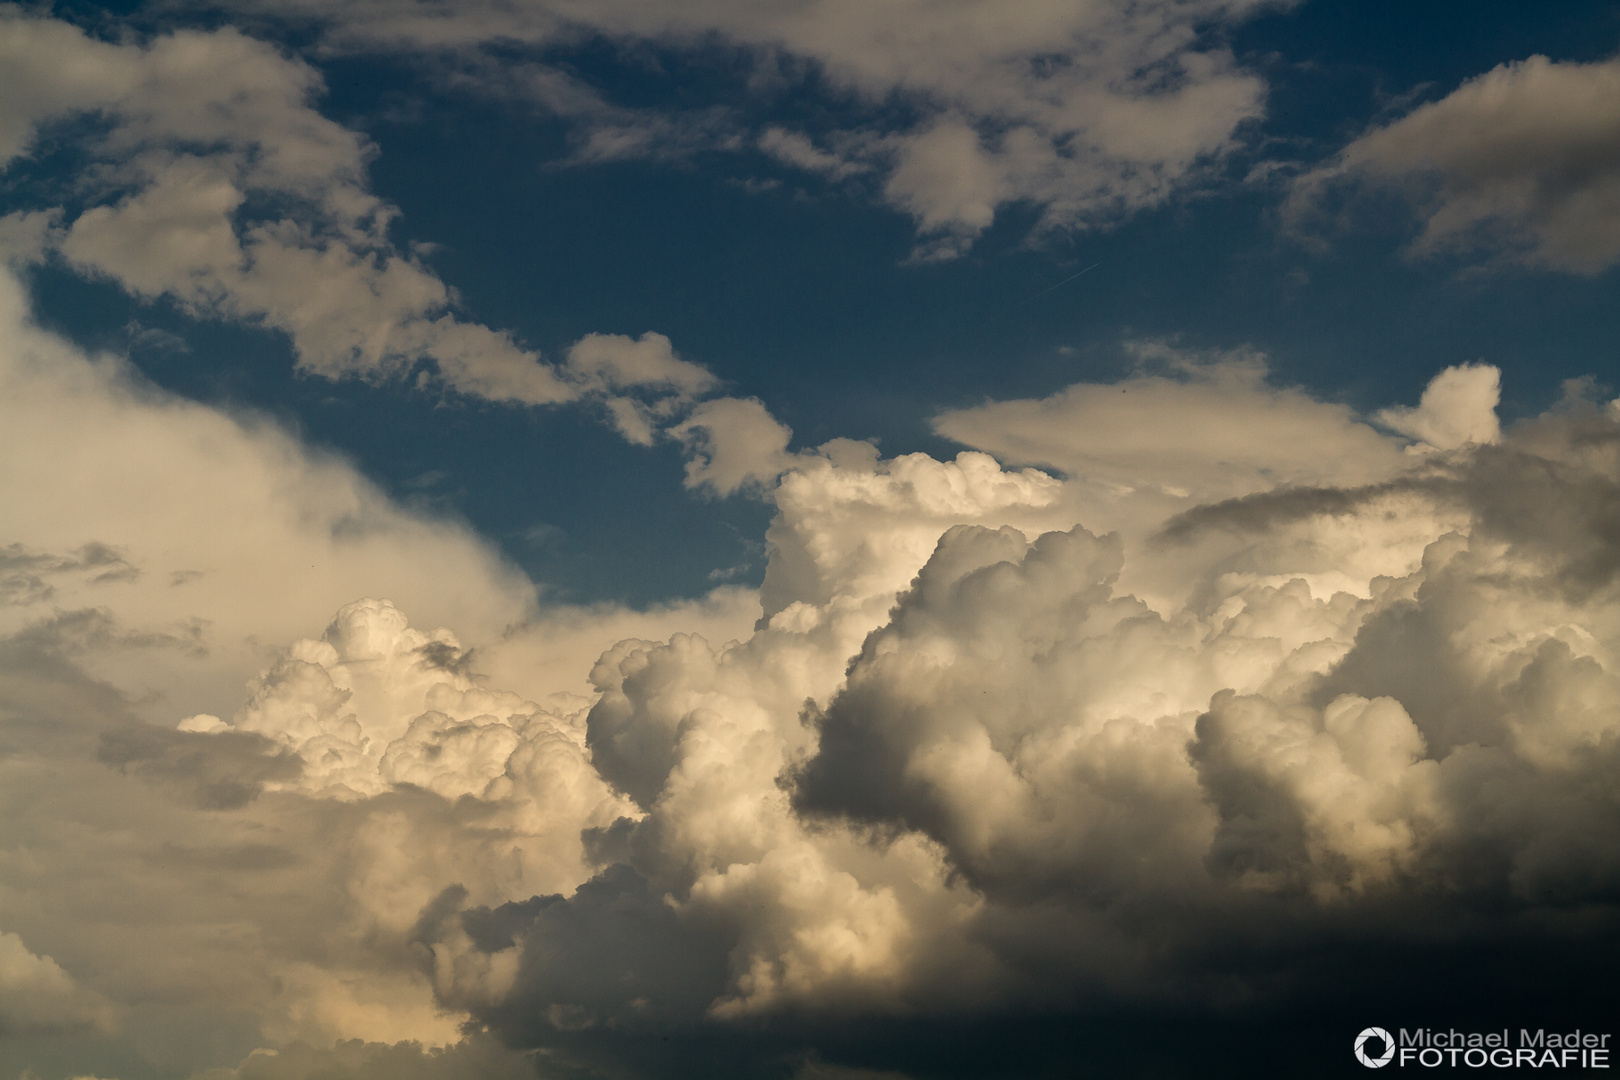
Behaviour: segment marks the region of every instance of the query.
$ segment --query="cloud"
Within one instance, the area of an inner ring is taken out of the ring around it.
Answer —
[[[614,390],[649,388],[691,397],[705,393],[719,385],[717,379],[707,369],[676,357],[669,338],[649,331],[636,340],[624,335],[590,334],[576,342],[568,351],[565,372],[595,388]]]
[[[12,1034],[32,1028],[76,1028],[107,1020],[105,1004],[83,991],[52,957],[34,955],[15,933],[0,932],[0,1033]]]
[[[233,733],[253,733],[296,754],[302,765],[280,785],[323,797],[352,801],[408,785],[453,801],[466,796],[512,805],[530,868],[526,873],[541,887],[566,888],[584,878],[580,830],[605,826],[631,808],[611,796],[586,757],[581,716],[554,713],[511,692],[493,689],[470,676],[470,654],[443,628],[428,634],[410,628],[405,615],[387,601],[361,600],[342,607],[319,640],[299,640],[251,684],[249,698],[228,724],[204,737],[222,740]]]
[[[0,608],[0,630],[15,632],[44,618],[64,634],[109,633],[130,646],[171,641],[184,648],[98,651],[85,660],[96,671],[185,714],[230,714],[241,684],[259,670],[270,649],[301,636],[360,591],[388,596],[440,623],[453,623],[483,641],[532,611],[535,587],[463,526],[412,515],[393,505],[347,463],[311,450],[270,422],[232,416],[164,394],[115,358],[93,360],[28,322],[21,285],[10,274],[0,276],[0,321],[6,328],[0,355],[0,504],[11,606]],[[64,622],[68,612],[102,612]]]
[[[721,398],[702,403],[669,432],[684,444],[690,456],[686,469],[686,486],[693,488],[706,488],[724,497],[750,486],[768,486],[796,460],[787,450],[792,432],[771,415],[762,402],[755,399]]]
[[[49,642],[21,633],[0,639],[0,733],[6,747],[0,786],[27,811],[5,815],[0,894],[9,930],[55,961],[18,952],[11,936],[0,938],[0,1016],[12,1032],[22,1023],[37,1050],[50,1032],[96,1025],[93,1038],[48,1044],[62,1048],[124,1045],[124,1059],[183,1074],[242,1058],[255,1046],[330,1045],[333,1038],[456,1044],[460,1002],[486,1002],[509,987],[514,965],[490,961],[469,944],[422,938],[422,914],[446,893],[469,906],[574,888],[589,877],[581,833],[631,811],[589,767],[580,717],[561,717],[463,673],[465,656],[445,634],[418,634],[391,606],[372,601],[341,610],[323,638],[296,643],[251,685],[231,724],[191,717],[177,729],[138,719],[117,691],[90,678]],[[360,737],[355,747],[320,733],[321,725]],[[454,1060],[503,1056],[462,1046]]]
[[[645,614],[606,605],[552,612],[537,602],[534,586],[464,527],[396,507],[345,462],[313,450],[276,425],[174,398],[113,357],[92,358],[28,321],[19,282],[0,276],[0,460],[0,563],[7,586],[0,621],[0,787],[12,809],[0,817],[0,911],[39,963],[8,962],[7,973],[27,983],[0,1049],[4,1069],[64,1061],[62,1075],[119,1075],[117,1061],[176,1075],[241,1060],[252,1048],[353,1039],[455,1044],[465,1012],[436,1000],[490,1001],[504,971],[468,945],[414,942],[423,908],[454,885],[472,906],[573,889],[595,872],[581,834],[634,811],[592,769],[583,742],[590,664],[620,639],[694,625],[743,637],[759,613],[754,596],[735,588]],[[47,958],[73,980],[71,1001],[36,988]],[[393,601],[353,602],[356,587],[416,608],[435,630],[415,630]]]
[[[1382,410],[1376,416],[1377,421],[1390,429],[1418,440],[1422,447],[1448,450],[1471,444],[1495,443],[1501,435],[1495,412],[1500,396],[1500,371],[1488,365],[1470,364],[1447,368],[1426,387],[1417,408],[1394,407]]]
[[[85,995],[90,1035],[36,1034],[64,1054],[112,1046],[146,1070],[234,1076],[506,1073],[531,1050],[562,1072],[952,1075],[1006,1044],[1036,1072],[1081,1032],[1111,1061],[1143,1030],[1252,1030],[1281,1015],[1329,1026],[1372,1006],[1418,1008],[1468,956],[1477,966],[1451,1000],[1530,1010],[1527,985],[1579,1014],[1589,974],[1613,958],[1619,822],[1608,793],[1620,743],[1615,551],[1620,433],[1613,410],[1575,394],[1546,415],[1500,430],[1495,369],[1470,365],[1440,372],[1416,405],[1366,417],[1272,382],[1253,352],[1196,357],[1151,344],[1128,379],[946,414],[938,430],[971,446],[949,462],[842,439],[801,451],[761,402],[729,397],[658,335],[582,340],[562,369],[581,395],[680,405],[648,426],[690,446],[692,485],[768,491],[774,507],[765,584],[651,612],[543,608],[525,580],[461,527],[411,514],[275,426],[169,398],[112,358],[91,359],[27,321],[18,285],[2,294],[0,552],[12,605],[0,610],[0,788],[16,811],[0,815],[3,980]],[[1391,989],[1387,969],[1404,956],[1417,981]]]
[[[232,1068],[212,1069],[198,1075],[198,1080],[301,1080],[315,1073],[336,1080],[457,1080],[470,1074],[495,1080],[531,1080],[536,1070],[531,1056],[509,1051],[491,1038],[474,1036],[449,1047],[426,1048],[418,1041],[391,1043],[345,1040],[330,1048],[319,1048],[300,1042],[277,1050],[259,1049]]]
[[[1332,162],[1298,179],[1289,204],[1290,216],[1301,226],[1328,198],[1327,190],[1348,182],[1392,187],[1406,195],[1424,224],[1411,249],[1417,255],[1485,252],[1538,267],[1582,274],[1596,274],[1620,258],[1620,85],[1620,61],[1556,62],[1539,55],[1499,66],[1401,118],[1373,128],[1348,145]]]
[[[384,1034],[414,1027],[418,1038],[454,1036],[412,963],[400,963],[375,912],[386,912],[386,893],[367,893],[365,872],[375,867],[366,821],[253,789],[288,776],[268,746],[253,736],[167,733],[134,717],[118,693],[38,644],[10,637],[0,644],[4,689],[0,712],[7,748],[1,784],[26,812],[5,814],[2,901],[10,930],[59,965],[90,1000],[106,1002],[105,1019],[93,1030],[6,1040],[9,1065],[77,1060],[80,1073],[96,1060],[188,1073],[223,1051],[231,1061],[272,1040]],[[412,832],[423,838],[431,813]]]
[[[758,138],[758,146],[768,154],[787,164],[807,171],[821,173],[837,181],[868,170],[869,166],[820,149],[804,134],[773,126],[765,129]]]
[[[1203,501],[1288,483],[1365,481],[1399,464],[1389,444],[1346,407],[1316,400],[1300,389],[1274,386],[1269,380],[1265,356],[1251,352],[1201,354],[1185,352],[1161,343],[1135,343],[1139,371],[1113,384],[1080,384],[1045,399],[995,402],[940,414],[933,422],[936,432],[1014,463],[1053,467],[1076,479],[1135,488],[1154,487],[1173,496]],[[1449,394],[1455,376],[1449,376],[1443,394]]]
[[[1196,4],[1042,3],[1012,15],[987,0],[965,4],[915,3],[879,7],[829,0],[782,9],[724,1],[657,9],[617,0],[559,0],[518,10],[499,5],[377,2],[334,10],[296,0],[248,0],[238,10],[320,22],[330,48],[460,54],[502,41],[565,48],[582,31],[618,41],[682,50],[720,45],[745,52],[761,74],[745,89],[768,108],[772,87],[801,84],[810,72],[863,119],[829,123],[823,132],[793,132],[771,122],[749,135],[747,119],[623,115],[572,79],[540,64],[514,88],[511,75],[462,59],[459,74],[498,92],[517,92],[585,125],[580,160],[666,152],[677,146],[759,147],[784,163],[840,179],[873,169],[885,175],[885,200],[914,218],[923,236],[918,257],[948,257],[965,249],[1005,204],[1024,200],[1042,209],[1041,229],[1092,227],[1163,201],[1236,145],[1239,126],[1261,116],[1264,87],[1259,77],[1242,70],[1215,34],[1263,6],[1247,0],[1202,0]],[[903,103],[906,119],[879,120],[882,105]]]
[[[561,373],[589,394],[604,398],[613,424],[629,442],[651,446],[672,418],[689,408],[693,400],[717,388],[721,382],[704,367],[678,358],[668,337],[649,331],[636,340],[624,335],[588,334],[570,347]]]
[[[953,466],[917,456],[886,462],[846,447],[803,459],[779,484],[766,618],[751,640],[717,648],[694,636],[621,643],[598,663],[586,737],[598,771],[646,814],[595,832],[589,844],[607,868],[576,894],[497,909],[506,928],[480,950],[520,949],[524,960],[505,1002],[471,1008],[506,1039],[576,1060],[618,1060],[659,1075],[634,1047],[721,1021],[758,1054],[748,1019],[766,1015],[824,1046],[820,1017],[956,1016],[970,1028],[1014,1002],[1105,1011],[1129,1000],[1213,1010],[1239,987],[1246,1018],[1285,1006],[1271,975],[1373,935],[1397,935],[1417,955],[1450,956],[1458,925],[1479,955],[1520,956],[1518,916],[1494,916],[1501,894],[1548,916],[1566,897],[1607,895],[1615,864],[1600,842],[1618,826],[1596,786],[1612,758],[1610,579],[1575,594],[1546,588],[1590,555],[1576,528],[1520,529],[1505,476],[1536,461],[1548,504],[1608,506],[1605,412],[1571,406],[1488,443],[1439,456],[1401,454],[1402,442],[1353,427],[1377,452],[1346,470],[1396,468],[1395,480],[1248,522],[1242,534],[1188,539],[1176,559],[1195,564],[1200,585],[1162,608],[1124,590],[1126,566],[1152,553],[1138,541],[1076,526],[1026,533],[996,519],[1072,513],[1066,483],[967,454]],[[1336,988],[1309,980],[1291,1006],[1384,992],[1374,970],[1348,967]],[[1606,949],[1604,930],[1546,944],[1548,964],[1578,966],[1580,948]],[[1352,421],[1335,411],[1316,437],[1335,446]],[[640,944],[628,954],[582,947],[592,936]],[[1310,584],[1328,572],[1357,583],[1338,592]],[[1279,408],[1275,393],[1250,382],[1246,391]],[[939,537],[915,556],[911,535]]]
[[[1168,524],[1173,533],[1196,522],[1234,521],[1264,505],[1273,514],[1310,492],[1341,502],[1350,496],[1320,494],[1328,489],[1381,492],[1417,462],[1398,441],[1380,433],[1345,405],[1319,400],[1302,390],[1274,384],[1264,356],[1250,350],[1210,353],[1189,352],[1158,341],[1130,345],[1138,364],[1136,373],[1115,383],[1075,385],[1043,399],[1002,401],[942,413],[933,420],[937,432],[1009,462],[1054,468],[1069,479],[1061,495],[1070,523],[1080,522],[1099,534],[1117,530],[1135,552],[1122,572],[1126,588],[1159,607],[1182,604],[1208,581],[1182,553],[1152,542]],[[1362,589],[1376,559],[1357,525],[1348,525],[1329,550],[1319,533],[1316,554],[1292,551],[1293,571],[1309,573],[1313,589]],[[1412,556],[1430,522],[1413,523],[1399,549]],[[1226,557],[1247,561],[1245,544],[1226,548]]]
[[[58,554],[31,551],[22,544],[12,543],[0,549],[0,604],[23,606],[49,600],[56,590],[46,579],[61,574],[78,572],[87,576],[92,585],[121,581],[132,582],[139,578],[141,570],[126,561],[120,553],[105,544],[90,541],[75,552]]]
[[[455,293],[416,256],[395,250],[387,235],[397,211],[369,191],[365,169],[375,150],[362,135],[323,117],[314,106],[324,87],[315,69],[235,30],[176,31],[140,45],[97,42],[64,22],[0,13],[0,45],[33,80],[0,107],[0,162],[28,156],[40,132],[94,115],[104,129],[82,141],[84,182],[67,191],[61,183],[42,185],[59,202],[0,218],[4,255],[19,268],[58,256],[79,272],[112,280],[137,298],[168,298],[197,318],[228,318],[287,334],[300,371],[327,378],[431,384],[484,400],[533,406],[589,399],[604,406],[613,425],[632,443],[651,446],[721,383],[706,367],[677,357],[667,336],[588,334],[570,347],[561,366],[552,365],[505,333],[461,318]],[[677,438],[734,447],[698,470],[734,491],[750,473],[733,455],[753,453],[769,416],[745,424],[736,407],[716,404]]]
[[[362,136],[323,117],[312,105],[323,86],[314,69],[232,29],[164,34],[144,46],[96,41],[66,23],[9,12],[0,15],[0,46],[18,90],[0,98],[0,164],[28,153],[40,130],[94,114],[104,129],[87,141],[82,190],[59,197],[90,195],[91,206],[37,239],[85,273],[109,278],[142,298],[169,297],[194,314],[256,322],[289,335],[301,369],[329,378],[358,377],[378,381],[411,375],[425,362],[451,390],[496,401],[542,404],[568,400],[575,394],[548,366],[505,334],[457,317],[454,293],[414,256],[400,255],[386,239],[393,209],[368,191],[364,170],[373,150]]]

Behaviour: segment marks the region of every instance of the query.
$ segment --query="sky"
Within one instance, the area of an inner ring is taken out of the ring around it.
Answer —
[[[1620,902],[1620,10],[1603,3],[1339,3],[1328,0],[780,0],[362,0],[0,4],[0,1080],[634,1080],[694,1076],[814,1080],[1355,1074],[1364,1029],[1610,1033]]]

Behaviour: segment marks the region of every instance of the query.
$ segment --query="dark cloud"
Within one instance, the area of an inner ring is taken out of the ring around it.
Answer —
[[[1481,529],[1544,563],[1555,584],[1572,600],[1611,586],[1620,567],[1620,432],[1613,421],[1588,405],[1579,405],[1570,413],[1533,420],[1503,446],[1481,448],[1466,476],[1469,501]]]
[[[1620,62],[1572,63],[1537,55],[1499,66],[1465,82],[1442,99],[1425,104],[1405,116],[1369,130],[1328,163],[1296,180],[1289,215],[1298,223],[1321,211],[1328,192],[1352,182],[1393,188],[1407,196],[1424,226],[1411,248],[1424,256],[1446,251],[1483,252],[1543,267],[1594,275],[1620,258],[1620,214],[1615,196],[1620,178],[1620,108],[1615,105]]]
[[[302,770],[302,761],[262,736],[251,733],[224,732],[216,736],[162,729],[136,722],[102,734],[97,757],[109,766],[176,789],[204,809],[236,809],[256,798],[268,782],[294,780]]]
[[[523,947],[522,966],[507,1002],[485,1014],[490,1023],[509,1035],[544,1033],[546,1040],[596,1030],[612,1033],[667,1030],[699,1024],[709,1003],[724,990],[729,942],[723,930],[680,915],[642,875],[620,863],[582,885],[571,898],[543,898],[472,913],[465,917],[486,943],[496,943],[509,932]]]
[[[205,642],[206,621],[194,618],[162,629],[141,629],[128,627],[107,608],[81,608],[67,611],[59,611],[30,623],[15,637],[18,642],[30,642],[40,649],[67,655],[80,654],[93,649],[172,649],[194,657],[204,657],[208,654]]]
[[[55,576],[77,574],[92,585],[136,581],[142,572],[117,549],[104,543],[90,542],[71,553],[59,554],[35,551],[20,543],[13,543],[0,547],[0,606],[9,605],[23,606],[46,601],[54,595],[56,589],[47,579]]]
[[[534,1080],[537,1066],[530,1056],[514,1053],[491,1038],[475,1036],[449,1047],[425,1048],[418,1042],[383,1043],[346,1039],[328,1048],[318,1048],[299,1041],[274,1053],[255,1053],[233,1069],[212,1069],[197,1075],[196,1080],[391,1080]]]
[[[1375,501],[1394,495],[1419,494],[1437,498],[1449,498],[1460,494],[1457,483],[1449,478],[1429,476],[1405,478],[1350,488],[1320,486],[1304,487],[1285,487],[1198,506],[1175,515],[1161,529],[1154,539],[1165,544],[1189,542],[1212,529],[1239,533],[1260,533],[1320,516],[1345,517],[1358,513]]]

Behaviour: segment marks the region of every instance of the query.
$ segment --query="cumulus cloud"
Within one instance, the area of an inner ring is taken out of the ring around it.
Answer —
[[[1408,196],[1424,225],[1411,250],[1422,256],[1449,251],[1494,253],[1538,267],[1587,274],[1597,273],[1620,258],[1620,85],[1620,61],[1557,62],[1540,55],[1499,66],[1464,83],[1447,96],[1360,135],[1331,162],[1298,180],[1288,209],[1300,225],[1322,206],[1329,190],[1348,181],[1392,187]]]
[[[346,463],[313,450],[274,424],[180,400],[160,391],[115,357],[92,358],[29,321],[19,281],[0,275],[0,439],[0,746],[0,907],[6,914],[0,1070],[119,1075],[118,1061],[176,1076],[241,1060],[254,1048],[349,1039],[454,1044],[466,1013],[449,1001],[490,1002],[516,974],[516,954],[491,962],[465,937],[422,941],[421,913],[450,888],[475,907],[539,893],[571,892],[595,870],[582,833],[635,811],[595,773],[583,742],[591,662],[620,638],[701,625],[721,641],[748,633],[758,602],[739,588],[646,613],[604,605],[549,614],[529,581],[462,525],[426,518],[393,504]],[[416,630],[391,601],[350,602],[358,585],[420,611],[429,630]]]
[[[494,639],[533,609],[535,587],[462,526],[417,517],[397,507],[347,463],[311,450],[271,423],[234,417],[162,393],[114,357],[93,360],[30,323],[20,282],[0,274],[0,321],[6,328],[0,361],[0,535],[5,536],[1,628],[10,633],[44,620],[62,633],[91,634],[126,647],[99,650],[85,662],[137,693],[154,694],[181,714],[229,714],[242,683],[260,668],[269,650],[308,632],[361,590],[391,596],[437,622],[452,623],[480,639]]]
[[[545,48],[567,43],[582,29],[611,39],[681,49],[720,43],[752,55],[762,73],[750,86],[761,92],[812,70],[833,89],[869,107],[901,100],[913,117],[897,124],[833,124],[824,132],[791,131],[772,123],[751,136],[741,119],[628,115],[542,65],[515,87],[509,71],[487,74],[482,83],[539,101],[586,124],[581,158],[666,153],[682,144],[735,148],[754,144],[781,162],[836,178],[879,170],[886,200],[915,219],[922,235],[918,258],[949,257],[965,249],[1006,203],[1024,200],[1043,209],[1042,228],[1087,227],[1160,202],[1235,145],[1240,125],[1261,115],[1264,86],[1208,30],[1239,22],[1262,5],[1247,0],[1140,4],[1051,2],[1021,8],[1014,16],[994,3],[869,5],[833,0],[782,8],[726,2],[656,8],[613,0],[562,0],[516,9],[506,5],[374,2],[333,9],[296,0],[246,0],[243,10],[319,21],[331,47],[462,53],[497,42],[520,42]],[[460,77],[477,79],[478,63],[457,65]]]
[[[1353,935],[1398,933],[1417,950],[1445,950],[1462,920],[1472,949],[1508,948],[1524,926],[1492,914],[1504,894],[1532,910],[1603,892],[1616,870],[1602,843],[1616,825],[1598,779],[1611,767],[1611,576],[1590,577],[1579,593],[1558,587],[1590,566],[1606,517],[1533,527],[1550,505],[1608,505],[1613,422],[1596,406],[1571,404],[1491,443],[1404,455],[1402,441],[1357,427],[1353,438],[1382,441],[1364,470],[1394,469],[1393,479],[1281,514],[1251,516],[1239,531],[1183,536],[1177,559],[1197,565],[1198,586],[1157,607],[1126,589],[1125,567],[1153,546],[1127,535],[1040,524],[1075,512],[1064,482],[967,453],[955,464],[836,450],[801,461],[780,482],[765,618],[751,640],[718,648],[695,636],[621,643],[599,662],[585,736],[597,771],[639,808],[588,841],[606,868],[579,892],[463,915],[463,928],[500,923],[479,950],[520,949],[522,960],[503,1004],[472,1007],[505,1038],[583,1060],[631,1052],[636,1041],[728,1022],[747,1046],[752,1016],[792,1017],[813,1044],[821,1016],[975,1013],[1014,1001],[1172,1001],[1212,1008],[1239,987],[1256,1009],[1271,1000],[1268,961],[1210,958],[1217,941],[1238,940],[1288,966]],[[1596,929],[1547,948],[1565,964],[1608,939]],[[1449,371],[1420,410],[1447,416]],[[1538,516],[1505,508],[1534,488],[1546,500]],[[1353,420],[1338,412],[1318,435],[1333,446]],[[1351,970],[1331,994],[1365,992]]]
[[[1054,468],[1071,481],[1062,488],[1066,513],[1098,533],[1118,531],[1136,552],[1122,572],[1128,589],[1158,605],[1178,605],[1203,585],[1201,572],[1179,552],[1148,543],[1169,524],[1176,533],[1195,522],[1236,521],[1236,515],[1285,512],[1291,506],[1310,514],[1353,499],[1342,492],[1370,486],[1372,496],[1414,462],[1399,442],[1381,434],[1345,405],[1321,401],[1299,389],[1277,385],[1269,376],[1265,357],[1251,350],[1194,353],[1160,342],[1131,343],[1138,370],[1116,383],[1075,385],[1044,399],[1001,401],[939,414],[933,422],[937,432],[1010,462]],[[1328,550],[1294,552],[1295,571],[1309,571],[1315,589],[1364,589],[1372,546],[1350,526]],[[1427,523],[1410,530],[1400,547],[1406,552]],[[1227,551],[1225,557],[1248,560],[1240,546]],[[1231,503],[1252,495],[1257,501]]]
[[[0,790],[17,811],[0,815],[1,981],[81,997],[96,1038],[133,1046],[135,1003],[146,1066],[238,1077],[509,1068],[489,1038],[564,1070],[645,1075],[948,1073],[955,1066],[897,1055],[885,1032],[930,1032],[937,1050],[980,1042],[1011,1014],[1090,1023],[1106,1044],[1112,1020],[1171,1015],[1222,1023],[1431,993],[1433,979],[1390,990],[1385,966],[1400,948],[1420,972],[1485,957],[1463,994],[1524,1005],[1523,983],[1572,987],[1615,954],[1616,814],[1620,420],[1577,393],[1544,416],[1501,430],[1496,370],[1476,364],[1441,371],[1416,405],[1367,417],[1271,382],[1256,354],[1192,357],[1150,345],[1130,378],[943,415],[938,430],[972,447],[948,462],[840,439],[800,452],[761,402],[712,394],[712,379],[657,336],[582,340],[563,369],[578,392],[650,410],[648,427],[691,446],[691,484],[771,493],[765,584],[650,613],[570,609],[550,621],[523,580],[462,529],[409,514],[279,430],[162,396],[113,359],[92,360],[28,323],[14,282],[5,316],[3,505]]]
[[[250,731],[295,752],[302,766],[288,785],[322,797],[356,801],[406,784],[454,801],[464,796],[517,804],[526,829],[525,850],[538,886],[566,889],[582,877],[580,830],[608,825],[629,807],[613,798],[592,769],[585,753],[582,716],[555,713],[514,693],[491,689],[469,676],[469,655],[446,629],[425,633],[411,628],[404,613],[387,601],[361,600],[341,608],[320,639],[299,640],[252,683],[249,699],[228,724],[209,725],[209,734]]]
[[[0,638],[0,728],[7,750],[0,772],[10,811],[0,829],[0,897],[10,925],[0,941],[0,1023],[35,1040],[18,1051],[36,1054],[52,1031],[65,1032],[56,1054],[137,1043],[143,1067],[188,1073],[244,1057],[255,1046],[331,1045],[333,1038],[454,1045],[466,1006],[500,1000],[517,974],[518,951],[480,951],[467,933],[439,933],[431,912],[500,904],[508,897],[572,891],[592,874],[585,837],[635,809],[612,793],[588,762],[582,710],[563,716],[467,674],[466,655],[447,632],[419,633],[390,604],[374,600],[345,606],[320,638],[295,642],[247,688],[246,699],[229,722],[199,715],[165,728],[137,718],[117,691],[90,678],[50,642],[24,632]],[[457,1063],[512,1056],[464,1046],[451,1055]],[[450,1065],[428,1052],[423,1075],[454,1075]],[[415,1061],[421,1050],[397,1046],[389,1054]]]

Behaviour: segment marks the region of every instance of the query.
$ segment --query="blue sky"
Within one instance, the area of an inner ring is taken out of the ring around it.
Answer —
[[[1233,1075],[1255,1067],[1359,1070],[1349,1046],[1365,1024],[1491,1029],[1612,1023],[1583,988],[1616,954],[1620,463],[1620,12],[1611,4],[1044,0],[533,2],[177,0],[0,8],[0,738],[0,1080],[739,1075],[817,1080],[1069,1075],[1100,1058],[1114,1075]]]
[[[1402,258],[1414,224],[1401,205],[1373,207],[1311,248],[1278,227],[1286,176],[1327,159],[1370,124],[1448,94],[1461,80],[1537,52],[1577,62],[1608,56],[1614,14],[1600,3],[1531,14],[1521,5],[1301,5],[1259,12],[1221,32],[1244,67],[1265,78],[1264,114],[1244,125],[1225,160],[1162,204],[1088,227],[1031,235],[1039,206],[1008,203],[966,256],[939,264],[911,265],[914,224],[876,196],[870,176],[831,182],[750,151],[698,148],[671,161],[569,162],[580,127],[531,104],[443,90],[420,55],[314,55],[326,82],[321,111],[371,139],[370,187],[401,210],[388,235],[397,246],[432,245],[425,263],[458,292],[462,311],[553,356],[586,333],[662,333],[742,395],[761,398],[807,447],[835,437],[876,438],[888,453],[950,450],[928,427],[933,413],[993,397],[1044,395],[1076,381],[1114,378],[1128,366],[1123,340],[1172,337],[1194,348],[1254,347],[1268,354],[1277,378],[1366,410],[1412,399],[1437,369],[1479,359],[1504,369],[1503,416],[1531,415],[1556,399],[1562,380],[1588,374],[1615,382],[1613,275],[1549,274],[1454,257]],[[285,341],[121,297],[118,290],[45,270],[36,299],[42,319],[91,346],[129,348],[128,326],[167,330],[193,346],[133,347],[131,359],[160,384],[195,398],[270,411],[354,460],[393,493],[463,515],[561,598],[643,603],[702,594],[716,571],[758,581],[765,510],[681,491],[677,452],[628,448],[571,410],[516,411],[380,388],[299,382]],[[815,84],[751,94],[747,52],[590,38],[567,46],[508,50],[563,65],[615,104],[653,109],[734,108],[756,126],[795,121],[830,126],[873,115]],[[184,23],[173,14],[137,8],[126,17],[146,31]],[[601,485],[635,493],[636,507],[598,496]],[[1284,167],[1269,183],[1249,178],[1262,161]],[[23,167],[13,183],[49,183],[49,174]]]

